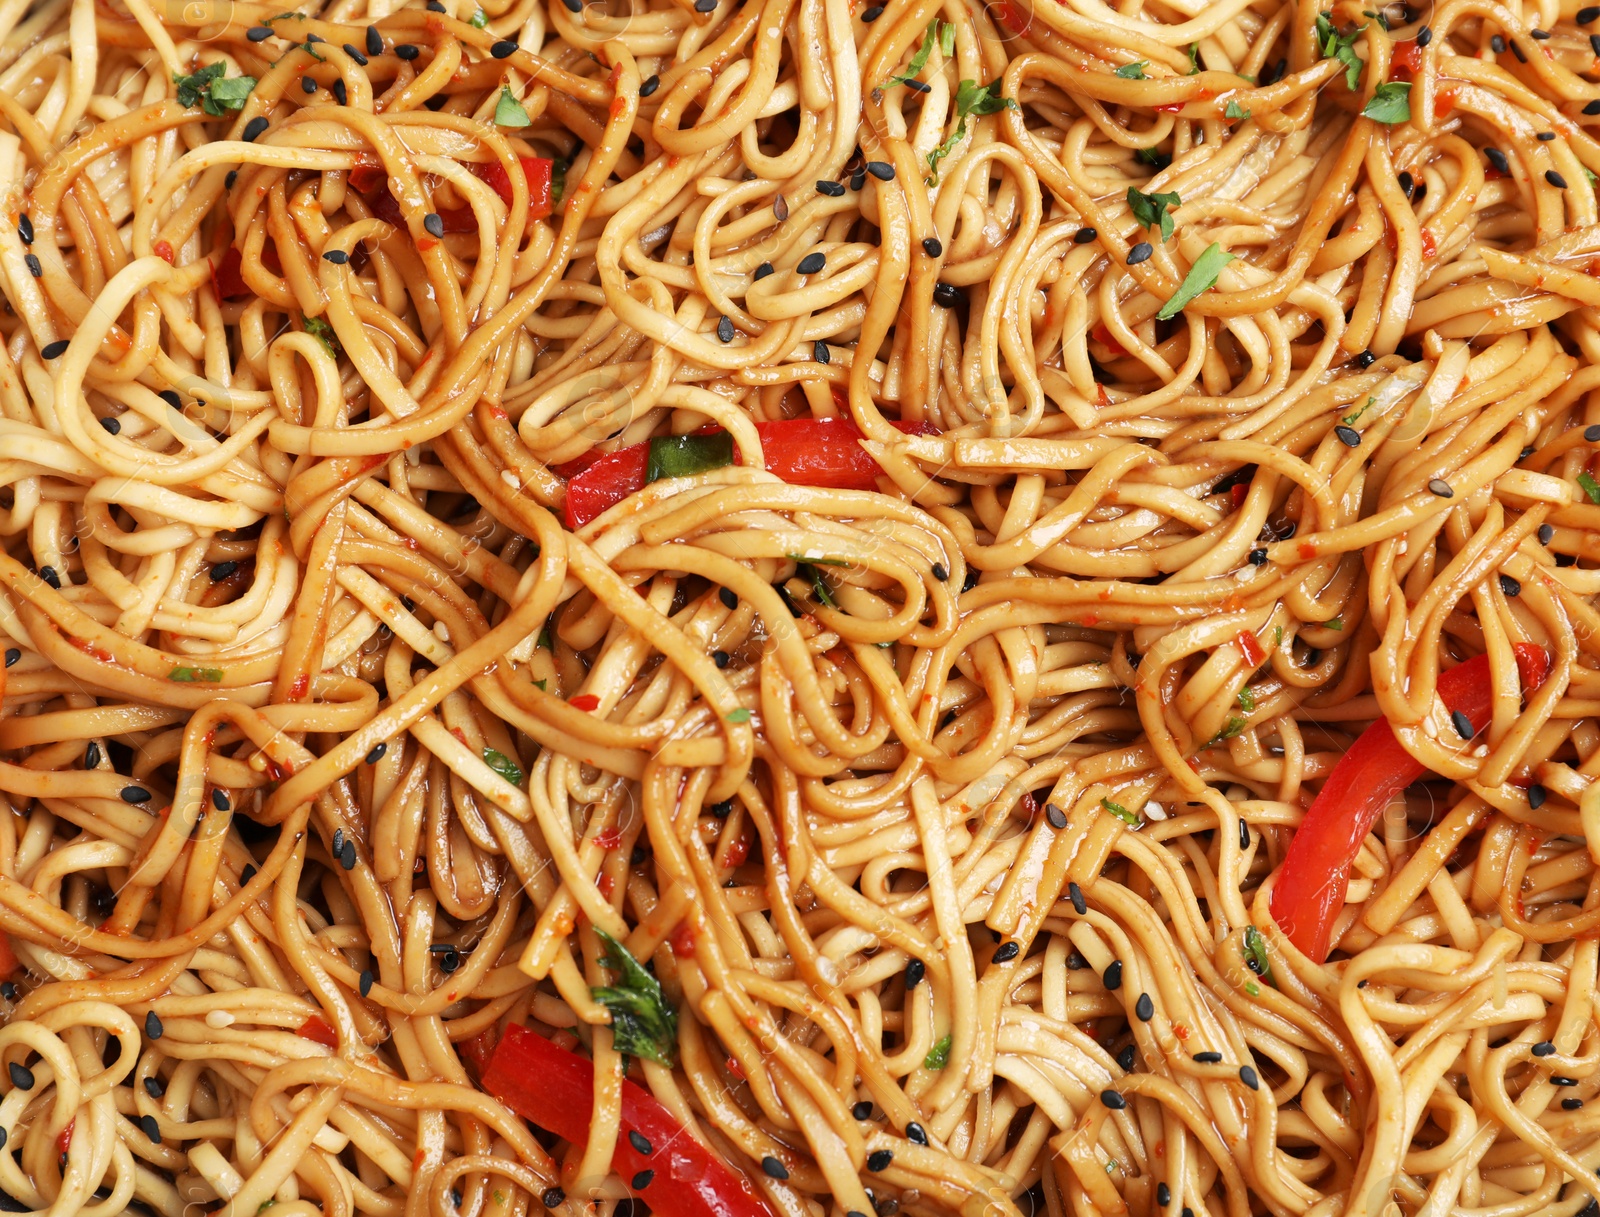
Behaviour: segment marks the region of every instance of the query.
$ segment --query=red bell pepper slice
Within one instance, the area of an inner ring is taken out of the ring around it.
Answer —
[[[550,216],[552,209],[553,161],[549,158],[537,157],[518,157],[527,185],[529,219],[538,219]],[[470,165],[472,171],[496,191],[508,207],[513,202],[511,181],[503,165],[497,159],[485,163]]]
[[[797,418],[754,423],[761,440],[767,471],[792,484],[839,489],[872,490],[883,470],[859,444],[862,434],[851,420],[843,418]],[[591,459],[583,458],[555,467],[556,473],[569,475],[565,512],[566,527],[574,530],[645,486],[650,446],[649,440]],[[892,426],[909,435],[935,435],[938,429],[924,422],[890,420]],[[718,434],[722,429],[710,426],[701,433]]]
[[[252,294],[251,290],[242,277],[242,256],[237,248],[230,246],[222,258],[221,263],[213,268],[211,275],[213,288],[219,300],[226,300]]]
[[[1427,771],[1403,748],[1386,719],[1380,719],[1363,732],[1332,770],[1295,833],[1274,885],[1270,905],[1273,916],[1295,947],[1318,964],[1326,960],[1333,923],[1345,901],[1351,867],[1375,821],[1392,798]],[[1476,732],[1488,725],[1494,698],[1487,655],[1476,656],[1439,675],[1437,693],[1450,712],[1464,714]],[[1548,673],[1549,656],[1535,644],[1521,642],[1513,646],[1525,692],[1531,693]]]
[[[335,1029],[318,1014],[313,1014],[307,1018],[298,1030],[298,1036],[321,1044],[331,1049],[338,1049],[338,1037]]]
[[[349,183],[363,195],[376,218],[400,228],[405,227],[402,209],[387,188],[385,176],[381,168],[357,166],[350,173]],[[549,158],[519,157],[528,192],[528,219],[539,219],[550,216],[552,208],[553,161]],[[497,161],[467,165],[473,173],[492,187],[508,206],[512,203],[511,181],[504,167]],[[471,206],[443,209],[438,212],[446,234],[478,232],[478,222]]]
[[[654,1173],[649,1183],[637,1191],[658,1217],[774,1217],[751,1183],[687,1133],[666,1108],[640,1086],[626,1080],[622,1084],[621,1119],[611,1169],[625,1179],[633,1179],[646,1170]],[[516,1113],[571,1143],[587,1139],[593,1108],[593,1062],[560,1048],[521,1025],[508,1025],[482,1076],[482,1088]],[[650,1147],[650,1153],[640,1153],[629,1134],[637,1132]]]
[[[1412,79],[1420,69],[1422,60],[1422,49],[1414,39],[1398,40],[1393,45],[1391,56],[1391,73],[1393,79],[1402,81]]]

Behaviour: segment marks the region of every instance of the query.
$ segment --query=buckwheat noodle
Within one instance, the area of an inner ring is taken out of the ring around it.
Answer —
[[[0,986],[0,1189],[7,1208],[70,1215],[617,1216],[675,1182],[612,1172],[624,1072],[742,1177],[773,1215],[1576,1215],[1600,1204],[1600,606],[1600,224],[1596,8],[1445,0],[1426,9],[1234,0],[889,0],[334,1],[289,12],[242,0],[0,0],[0,629],[6,649],[0,744],[0,925],[19,965]],[[1394,800],[1360,850],[1326,963],[1303,954],[1272,915],[1273,881],[1313,794],[1363,729],[1382,717],[1431,775]],[[486,1053],[516,1023],[594,1061],[590,1136],[558,1141],[479,1088]],[[562,523],[566,485],[596,455],[711,426],[733,434],[735,464],[649,482],[576,531]],[[874,491],[793,484],[767,473],[759,421],[849,418],[881,471]],[[619,1053],[602,987],[617,980],[602,932],[650,965],[678,1019],[674,1066]],[[1487,729],[1464,741],[1434,690],[1441,674],[1482,653],[1499,691]],[[1544,647],[1549,679],[1523,688],[1513,646]]]

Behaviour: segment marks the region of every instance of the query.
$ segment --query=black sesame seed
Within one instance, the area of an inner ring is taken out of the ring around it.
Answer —
[[[374,978],[373,973],[369,970],[363,970],[358,979],[358,990],[361,997],[364,998],[368,997],[374,984]]]
[[[1573,1078],[1557,1075],[1552,1075],[1548,1080],[1554,1085],[1561,1087],[1574,1087],[1579,1084],[1578,1080]]]
[[[1577,24],[1582,25],[1592,24],[1600,15],[1600,6],[1588,6],[1578,10],[1575,19]]]
[[[31,245],[34,240],[34,228],[30,217],[26,212],[19,216],[17,227],[19,237],[25,245]]]
[[[1546,1057],[1555,1054],[1555,1045],[1550,1041],[1546,1040],[1534,1044],[1531,1049],[1533,1056],[1538,1057]]]
[[[1352,448],[1359,447],[1362,441],[1361,434],[1352,427],[1342,424],[1335,426],[1335,436],[1346,446]]]
[[[258,873],[257,868],[251,864],[247,864],[240,873],[240,882],[241,886],[247,885]]]
[[[1567,189],[1568,185],[1567,181],[1564,176],[1554,169],[1545,171],[1544,176],[1545,180],[1552,186],[1559,189]]]
[[[731,656],[728,652],[720,650],[716,650],[711,653],[713,661],[719,670],[727,668],[731,661]]]
[[[1533,28],[1529,31],[1531,37],[1536,40],[1548,40],[1551,36],[1549,31],[1539,28]]]
[[[345,839],[345,834],[342,828],[336,828],[332,834],[331,845],[331,853],[336,856],[342,852]]]
[[[1364,369],[1368,368],[1376,361],[1377,357],[1374,353],[1369,350],[1363,350],[1354,357],[1354,361],[1360,368]]]
[[[253,43],[260,43],[273,36],[273,31],[270,27],[260,26],[249,28],[246,34],[247,39]]]
[[[1215,1052],[1208,1051],[1198,1053],[1193,1056],[1193,1060],[1197,1063],[1204,1064],[1216,1064],[1221,1063],[1222,1057],[1221,1052]]]
[[[929,1142],[926,1132],[919,1123],[911,1122],[906,1126],[906,1136],[909,1141],[920,1146],[927,1146]]]
[[[1250,1089],[1254,1091],[1260,1089],[1260,1083],[1256,1072],[1250,1065],[1240,1066],[1239,1073],[1240,1081]]]
[[[1105,970],[1103,974],[1103,982],[1106,989],[1112,991],[1119,989],[1122,983],[1123,975],[1123,962],[1119,960],[1111,963]]]
[[[366,755],[365,759],[367,764],[376,764],[385,755],[387,748],[387,742],[380,742],[371,749]]]
[[[259,116],[249,121],[242,133],[243,141],[252,142],[265,132],[270,124],[265,116]]]
[[[121,426],[120,420],[114,417],[104,417],[99,419],[100,425],[110,434],[115,435],[120,433]]]
[[[409,61],[417,59],[420,54],[420,49],[416,46],[412,44],[398,44],[393,49],[396,56],[403,60]]]
[[[936,237],[923,238],[922,247],[926,255],[931,258],[937,258],[941,256],[943,251],[942,246],[942,242]]]
[[[844,185],[840,182],[823,179],[816,182],[816,188],[820,194],[829,197],[842,197],[847,193]]]
[[[722,604],[730,610],[736,609],[738,604],[738,599],[735,593],[730,589],[725,587],[719,589],[719,598]]]
[[[1239,822],[1239,846],[1241,850],[1248,849],[1251,842],[1251,836],[1248,822],[1241,818]]]
[[[715,10],[717,0],[694,0],[694,8],[697,13],[709,13]],[[572,0],[568,0],[569,5]]]
[[[1540,543],[1547,545],[1553,540],[1554,534],[1554,526],[1547,523],[1540,525],[1537,534]]]
[[[775,199],[772,206],[774,216],[779,222],[786,221],[789,217],[789,207],[787,203],[786,197],[780,194]]]
[[[1600,99],[1594,99],[1584,105],[1582,109],[1583,115],[1592,116],[1600,115]]]
[[[513,40],[499,40],[491,45],[490,52],[495,59],[505,59],[515,53],[518,48],[517,42]]]
[[[797,265],[796,270],[802,274],[811,274],[819,272],[824,269],[826,262],[825,255],[819,252],[814,252],[802,258]]]
[[[98,767],[102,758],[101,748],[97,740],[91,740],[86,747],[82,765],[87,769],[93,769]]]
[[[716,332],[720,341],[724,343],[730,343],[735,336],[735,328],[732,319],[724,315],[718,322]]]
[[[1156,1194],[1157,1206],[1164,1208],[1170,1204],[1171,1198],[1171,1193],[1169,1185],[1163,1181],[1157,1184]]]
[[[375,26],[369,24],[365,30],[366,48],[369,55],[375,56],[383,54],[383,38]]]
[[[1435,477],[1428,482],[1427,487],[1432,494],[1442,498],[1453,498],[1453,489],[1447,481]]]
[[[325,43],[325,39],[315,33],[308,33],[306,40],[307,44],[321,43]]]
[[[342,868],[348,871],[354,870],[357,860],[357,854],[353,840],[346,839],[343,848],[340,852],[339,859]]]
[[[947,581],[950,577],[948,570],[942,563],[934,562],[931,568],[931,573],[935,579],[942,582]]]
[[[1139,242],[1130,249],[1127,259],[1127,265],[1138,265],[1149,259],[1153,253],[1153,246],[1147,242]]]
[[[1537,809],[1545,803],[1547,796],[1547,791],[1542,785],[1533,784],[1528,787],[1527,792],[1528,801],[1531,809]]]
[[[44,359],[49,360],[57,358],[66,353],[70,344],[69,340],[61,339],[47,344],[41,348],[40,354]]]
[[[335,100],[337,104],[342,106],[347,104],[348,100],[348,96],[347,87],[342,79],[336,77],[330,88]]]
[[[210,568],[209,577],[212,582],[220,582],[227,579],[237,572],[240,564],[234,560],[226,560],[215,564]]]
[[[1068,969],[1072,971],[1083,970],[1088,966],[1086,961],[1078,951],[1074,950],[1068,954],[1067,965]]]
[[[858,168],[852,173],[849,185],[851,190],[859,191],[864,187],[866,175],[864,168]]]
[[[1259,566],[1264,565],[1268,559],[1266,548],[1255,548],[1248,553],[1247,559],[1252,565]]]
[[[934,302],[943,308],[954,308],[961,302],[962,296],[960,289],[953,285],[940,282],[935,285],[932,293]]]
[[[154,1099],[159,1100],[163,1098],[165,1093],[165,1088],[160,1079],[154,1076],[149,1076],[144,1079],[143,1084],[148,1094]]]
[[[660,83],[659,76],[653,74],[641,83],[638,95],[642,98],[649,98],[659,87]]]
[[[20,1064],[14,1062],[9,1064],[8,1069],[11,1082],[15,1088],[26,1091],[31,1090],[35,1084],[35,1078],[32,1070]]]
[[[852,1109],[852,1117],[859,1121],[865,1121],[871,1117],[873,1109],[873,1104],[869,1101],[862,1101],[855,1104]]]
[[[888,1150],[879,1150],[868,1155],[866,1162],[867,1168],[874,1172],[880,1172],[886,1169],[891,1163],[894,1155]]]
[[[1009,962],[1017,957],[1020,953],[1020,945],[1013,940],[1000,945],[992,957],[992,962],[997,963]]]
[[[826,365],[830,363],[831,359],[830,349],[825,341],[821,340],[817,340],[813,346],[813,356],[815,361],[820,364]]]
[[[628,1134],[629,1141],[633,1148],[641,1155],[650,1155],[653,1151],[653,1147],[650,1141],[641,1133],[637,1130],[630,1130]]]
[[[1409,199],[1411,196],[1415,186],[1414,178],[1410,172],[1406,171],[1401,171],[1397,176],[1397,182],[1403,194]]]
[[[864,11],[861,15],[861,19],[863,23],[868,24],[872,23],[884,12],[884,5],[873,5]]]
[[[1152,998],[1147,994],[1141,994],[1135,1005],[1135,1014],[1142,1021],[1150,1021],[1154,1014],[1154,1006]]]
[[[1424,48],[1430,44],[1433,36],[1431,27],[1425,26],[1417,33],[1416,42],[1418,46]]]
[[[1591,47],[1595,54],[1600,55],[1600,35],[1590,35],[1589,40]]]
[[[757,267],[753,273],[753,281],[759,281],[774,273],[775,269],[771,262],[763,262]]]
[[[790,1173],[787,1168],[780,1160],[773,1156],[769,1155],[763,1157],[761,1163],[764,1173],[772,1178],[780,1180],[788,1179]]]
[[[21,654],[20,650],[16,648],[9,648],[5,651],[4,664],[7,669],[19,661]]]
[[[1451,715],[1452,724],[1459,735],[1464,739],[1471,739],[1475,732],[1470,719],[1465,713],[1459,710],[1454,710]]]
[[[895,179],[895,169],[890,163],[879,161],[867,161],[864,167],[869,174],[881,181],[890,181]]]
[[[1091,243],[1097,239],[1097,230],[1091,227],[1081,227],[1074,235],[1073,239],[1075,244],[1081,245]]]
[[[423,218],[423,228],[431,235],[437,238],[442,238],[444,234],[443,218],[436,213],[427,213]]]
[[[1100,1099],[1103,1105],[1112,1110],[1124,1110],[1127,1105],[1126,1099],[1119,1093],[1112,1089],[1105,1089],[1100,1094]]]
[[[1514,55],[1521,63],[1526,64],[1528,61],[1526,54],[1517,41],[1513,39],[1509,43],[1510,48]]]
[[[1512,576],[1502,573],[1499,577],[1499,585],[1502,593],[1509,597],[1519,596],[1521,589],[1521,583]]]
[[[152,1040],[159,1040],[164,1033],[163,1023],[154,1010],[147,1012],[144,1023],[145,1035]]]
[[[1494,169],[1504,174],[1511,172],[1509,159],[1503,151],[1494,147],[1485,147],[1484,155]]]
[[[1059,831],[1065,828],[1067,823],[1067,817],[1063,810],[1052,803],[1046,805],[1045,812],[1046,818],[1051,827]],[[1074,898],[1073,903],[1077,906],[1078,900]],[[1076,888],[1076,883],[1070,886]],[[1078,909],[1081,914],[1084,910]],[[1081,896],[1081,888],[1078,892]]]
[[[121,788],[120,795],[121,799],[130,804],[137,804],[147,801],[150,797],[150,791],[138,785],[129,785]]]
[[[925,964],[921,959],[913,958],[907,962],[904,973],[905,986],[908,991],[915,988],[923,979],[925,974]]]
[[[344,265],[348,263],[349,259],[348,253],[342,250],[327,250],[323,255],[324,260],[336,265]]]
[[[559,1187],[551,1187],[544,1190],[541,1194],[541,1203],[547,1208],[557,1208],[565,1203],[566,1196],[564,1190]]]
[[[159,1142],[161,1138],[159,1125],[155,1116],[147,1114],[140,1117],[138,1121],[139,1126],[146,1137],[152,1142]]]
[[[345,43],[342,47],[346,54],[358,64],[362,66],[366,66],[370,63],[368,57],[351,43]]]
[[[319,86],[315,79],[309,76],[302,78],[301,83],[302,91],[308,95],[317,93]]]
[[[1537,133],[1536,139],[1542,142],[1552,142],[1557,138],[1554,132],[1547,131]]]
[[[1506,49],[1506,42],[1503,36],[1496,34],[1491,36],[1490,43],[1491,49],[1497,53],[1504,53]]]
[[[1561,1099],[1561,1106],[1564,1110],[1571,1111],[1580,1109],[1584,1105],[1584,1101],[1579,1098],[1571,1097]]]
[[[41,263],[37,256],[31,253],[27,253],[24,258],[25,263],[33,277],[38,278],[42,278],[43,272]]]
[[[58,574],[52,566],[45,566],[40,568],[39,574],[42,579],[53,588],[58,590],[61,586],[61,581]]]

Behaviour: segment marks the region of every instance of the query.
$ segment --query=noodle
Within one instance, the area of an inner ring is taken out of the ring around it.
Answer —
[[[246,0],[0,1],[0,632],[6,649],[0,734],[0,1207],[72,1215],[599,1217],[894,1217],[1592,1214],[1600,1210],[1600,1011],[1600,550],[1599,8],[1446,0],[1427,9],[1233,0],[923,2],[335,0],[286,12]]]

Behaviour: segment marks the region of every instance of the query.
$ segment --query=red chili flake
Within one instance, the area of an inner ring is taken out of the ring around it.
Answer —
[[[725,857],[725,865],[731,869],[743,865],[748,859],[751,844],[749,838],[742,832],[739,837],[735,838],[728,846]]]
[[[605,850],[609,851],[617,849],[621,845],[622,837],[620,828],[614,825],[601,830],[594,839],[595,843]]]
[[[670,937],[669,942],[670,948],[675,956],[681,958],[686,958],[694,955],[695,951],[696,935],[692,923],[685,921],[679,924]]]
[[[608,873],[602,873],[597,880],[596,886],[602,898],[609,901],[614,891],[615,885],[613,876]]]
[[[322,1044],[330,1048],[337,1048],[338,1044],[337,1032],[319,1015],[313,1014],[300,1026],[298,1033],[300,1037]]]
[[[1445,119],[1452,111],[1458,98],[1455,89],[1443,89],[1436,93],[1434,105],[1434,115],[1436,119]]]
[[[288,695],[288,701],[298,701],[303,699],[307,694],[309,686],[309,677],[308,673],[302,673],[295,678],[291,685]]]
[[[1237,636],[1236,642],[1246,661],[1253,668],[1257,668],[1266,660],[1266,654],[1255,634],[1248,630],[1241,630]]]
[[[1317,553],[1317,549],[1316,545],[1308,541],[1298,544],[1298,552],[1300,557],[1304,559],[1310,559],[1316,557]]]
[[[1522,686],[1525,692],[1531,693],[1541,687],[1548,675],[1550,664],[1549,655],[1543,648],[1520,645],[1514,649],[1514,653]]]
[[[1233,510],[1238,510],[1243,503],[1248,492],[1248,486],[1241,484],[1237,484],[1229,488],[1231,506]]]
[[[1165,104],[1157,105],[1152,108],[1157,112],[1162,113],[1175,114],[1181,112],[1186,103],[1184,102],[1176,102]]]
[[[450,729],[450,733],[461,744],[470,748],[468,741],[463,729],[458,727]]]
[[[480,1076],[489,1063],[499,1038],[497,1026],[491,1025],[490,1027],[458,1045],[458,1052],[474,1069]]]
[[[68,1153],[72,1140],[75,1127],[75,1116],[58,1135],[56,1142],[57,1153],[60,1157],[65,1158]]]
[[[1122,356],[1127,354],[1126,349],[1122,346],[1104,323],[1098,323],[1091,331],[1091,335],[1095,340],[1108,348],[1114,356]]]
[[[1429,261],[1437,256],[1437,245],[1433,233],[1427,229],[1423,229],[1421,235],[1422,256]]]
[[[1174,1023],[1173,1028],[1175,1036],[1181,1041],[1187,1041],[1191,1033],[1186,1024],[1180,1023]]]
[[[1104,384],[1097,383],[1098,404],[1102,407],[1109,407],[1113,404],[1107,393]]]
[[[1037,801],[1031,792],[1024,792],[1020,801],[1026,822],[1031,825],[1037,818],[1039,810]]]
[[[174,251],[171,243],[163,239],[157,241],[153,244],[152,251],[156,256],[161,258],[170,264],[174,259]]]
[[[590,693],[583,693],[570,698],[568,704],[582,711],[592,711],[598,708],[600,704],[600,700],[597,695]]]
[[[730,1055],[726,1061],[726,1067],[728,1072],[732,1075],[742,1080],[746,1080],[746,1075],[741,1065],[737,1059]]]

